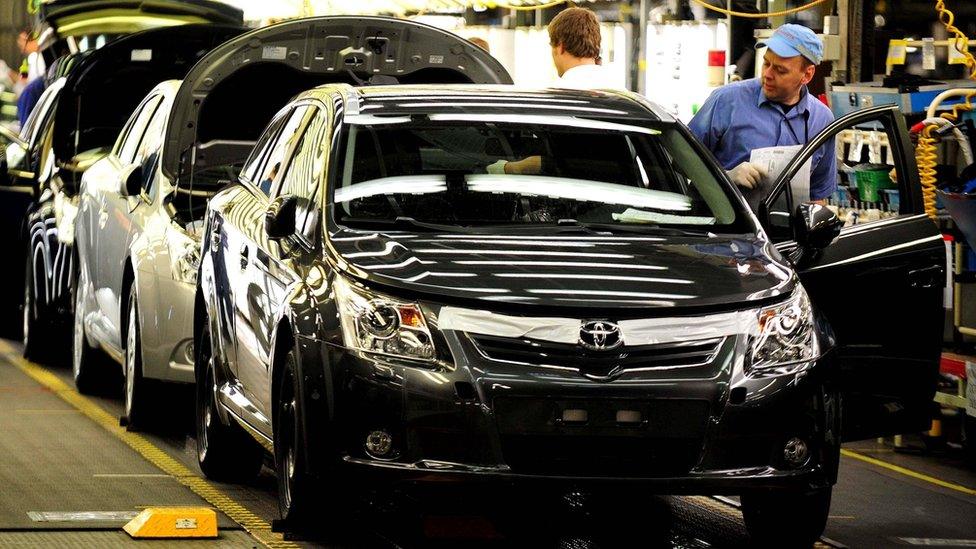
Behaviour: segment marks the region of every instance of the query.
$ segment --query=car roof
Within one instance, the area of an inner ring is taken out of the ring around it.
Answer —
[[[663,109],[640,95],[624,90],[592,90],[557,88],[530,88],[508,85],[475,85],[471,84],[435,85],[352,86],[331,84],[319,87],[299,96],[326,100],[330,94],[340,91],[345,93],[347,114],[394,115],[407,115],[415,113],[494,114],[522,114],[564,116],[582,116],[602,118],[624,118],[671,122],[676,120]]]

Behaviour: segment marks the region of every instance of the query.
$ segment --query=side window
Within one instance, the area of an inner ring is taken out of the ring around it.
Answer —
[[[263,193],[270,196],[272,190],[280,179],[281,167],[287,153],[301,136],[300,130],[305,126],[309,111],[314,108],[307,105],[300,105],[290,113],[279,134],[271,146],[267,155],[261,162],[257,172],[257,176],[252,180]]]
[[[278,116],[272,121],[261,135],[259,139],[245,163],[240,175],[244,179],[256,186],[260,183],[260,178],[263,174],[260,170],[267,155],[270,149],[273,145],[281,128],[289,118],[287,112]]]
[[[132,164],[136,159],[136,154],[148,123],[162,100],[162,96],[156,95],[147,100],[137,114],[132,115],[136,118],[131,121],[119,146],[117,154],[121,162],[125,165]]]
[[[279,187],[275,196],[292,195],[304,200],[296,218],[296,227],[303,233],[309,217],[318,205],[318,199],[326,173],[325,166],[328,154],[327,113],[323,110],[312,107],[307,109],[297,132],[300,136],[293,153],[287,165]]]
[[[153,184],[155,180],[155,174],[167,120],[170,112],[168,100],[164,100],[154,113],[147,126],[134,160],[141,163],[144,171],[143,182],[143,189],[150,197],[154,197],[153,192]]]
[[[877,222],[902,214],[916,213],[919,205],[915,199],[916,189],[911,188],[917,181],[914,159],[906,149],[907,133],[903,122],[884,111],[873,116],[854,116],[849,122],[836,124],[818,138],[832,137],[825,146],[833,145],[831,152],[836,157],[835,190],[823,200],[827,205],[848,226]],[[767,231],[775,242],[794,239],[791,216],[797,205],[809,200],[796,185],[789,185],[774,199],[769,209]]]

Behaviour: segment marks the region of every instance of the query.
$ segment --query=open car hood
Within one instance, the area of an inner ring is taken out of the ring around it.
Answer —
[[[239,26],[243,24],[243,11],[220,1],[204,0],[48,0],[41,4],[38,15],[42,25],[39,44],[42,50],[68,37],[101,34],[119,35],[133,33],[154,28],[196,23],[209,23]]]
[[[194,24],[171,28],[160,28],[129,35],[98,49],[79,56],[65,76],[65,85],[61,92],[55,112],[53,148],[57,159],[63,163],[86,151],[113,145],[128,118],[150,90],[160,82],[172,79],[181,79],[206,52],[246,30],[242,27],[207,24]]]
[[[256,140],[273,115],[298,93],[325,83],[374,84],[410,83],[417,84],[456,83],[512,84],[511,77],[499,62],[482,49],[451,33],[418,22],[382,17],[328,16],[294,20],[254,30],[216,48],[200,61],[187,76],[174,101],[168,126],[161,167],[165,175],[175,182],[190,170],[197,149],[218,141],[240,143]]]

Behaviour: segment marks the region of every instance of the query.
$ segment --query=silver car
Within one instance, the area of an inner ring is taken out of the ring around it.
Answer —
[[[81,390],[94,388],[100,373],[90,357],[92,347],[100,347],[125,368],[125,418],[130,426],[140,426],[156,408],[151,402],[157,391],[146,389],[149,381],[194,382],[193,319],[201,237],[198,233],[210,197],[233,179],[272,116],[296,94],[323,82],[395,83],[400,80],[427,83],[511,83],[502,66],[481,49],[450,33],[414,22],[380,17],[323,17],[291,21],[242,34],[212,49],[180,80],[159,83],[134,111],[111,153],[88,169],[82,181],[78,216],[75,223],[79,270],[75,295],[73,366],[76,383]],[[289,143],[294,128],[282,128],[282,143]]]

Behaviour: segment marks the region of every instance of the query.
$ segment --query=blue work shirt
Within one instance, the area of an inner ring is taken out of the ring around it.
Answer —
[[[30,81],[22,91],[17,101],[17,108],[18,116],[21,127],[25,125],[28,117],[45,89],[45,82],[43,78],[36,78]]]
[[[721,86],[711,94],[689,124],[690,130],[715,156],[724,169],[729,170],[749,160],[753,149],[777,146],[803,145],[813,138],[835,119],[830,109],[804,89],[799,103],[785,114],[781,105],[769,101],[765,96],[759,79],[750,79]],[[834,141],[833,137],[812,156],[809,200],[818,200],[830,196],[836,188],[837,169]]]

